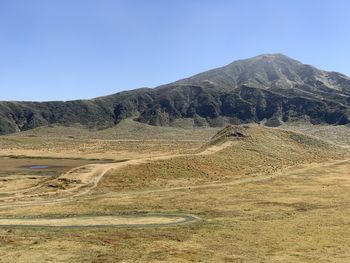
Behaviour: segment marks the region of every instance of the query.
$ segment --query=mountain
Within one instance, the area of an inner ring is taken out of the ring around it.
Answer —
[[[133,118],[137,121],[154,125],[173,125],[179,120],[185,119],[196,126],[222,126],[226,124],[234,124],[256,122],[263,122],[268,126],[278,126],[282,123],[301,119],[309,121],[314,124],[323,123],[342,125],[350,123],[350,78],[340,73],[323,71],[312,66],[303,64],[282,54],[267,54],[244,60],[237,61],[223,67],[207,71],[200,74],[152,89],[146,88],[122,92],[112,95],[89,100],[81,100],[62,102],[0,102],[0,134],[26,130],[45,125],[54,124],[71,125],[77,123],[91,127],[104,128],[110,127],[126,118]]]

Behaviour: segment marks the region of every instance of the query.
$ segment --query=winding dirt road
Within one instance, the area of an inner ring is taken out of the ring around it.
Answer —
[[[198,217],[191,215],[169,214],[143,214],[138,215],[133,214],[133,215],[122,216],[118,215],[79,216],[71,217],[54,217],[32,218],[0,218],[0,227],[33,227],[44,228],[49,227],[72,228],[95,227],[161,227],[177,225],[189,223],[199,220]]]

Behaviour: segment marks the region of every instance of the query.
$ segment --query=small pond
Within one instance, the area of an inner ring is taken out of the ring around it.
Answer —
[[[47,169],[50,167],[46,165],[33,165],[28,168],[33,169]]]

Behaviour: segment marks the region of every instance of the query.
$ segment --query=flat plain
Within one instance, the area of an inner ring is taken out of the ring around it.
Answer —
[[[295,125],[294,127],[268,128],[257,125],[230,126],[224,129],[214,128],[193,128],[155,127],[126,120],[114,128],[103,130],[90,130],[80,127],[52,126],[0,137],[0,255],[0,262],[349,262],[350,256],[350,158],[347,138],[349,134],[349,127]],[[42,169],[30,169],[36,165],[49,167]]]

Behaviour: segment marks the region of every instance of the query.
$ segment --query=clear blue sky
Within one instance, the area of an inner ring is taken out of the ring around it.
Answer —
[[[64,100],[80,98],[90,98],[115,93],[122,90],[144,87],[155,87],[212,68],[225,65],[235,60],[260,54],[280,52],[306,63],[314,65],[322,69],[338,71],[350,76],[350,1],[342,0],[142,0],[0,0],[0,100]]]

